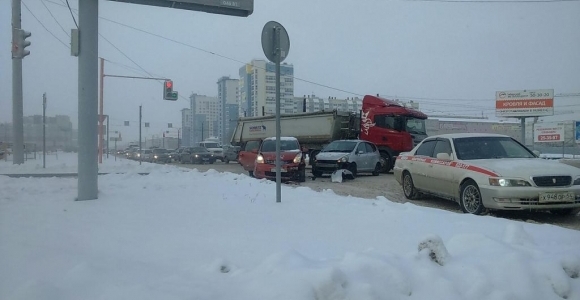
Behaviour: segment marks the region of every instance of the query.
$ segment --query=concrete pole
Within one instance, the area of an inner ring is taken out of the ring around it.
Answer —
[[[103,95],[104,85],[103,87],[104,81],[104,59],[100,57],[100,74],[99,97],[99,104],[98,133],[99,131],[98,138],[98,159],[100,164],[102,164],[103,150],[104,145],[103,144],[103,121],[104,123],[103,114]]]
[[[79,146],[78,161],[78,200],[92,200],[98,198],[98,114],[98,4],[99,0],[83,0],[79,2],[79,34],[80,52],[78,58],[78,91],[79,95],[78,112],[78,142]]]
[[[13,120],[12,124],[13,128],[13,164],[24,164],[24,152],[23,107],[23,98],[22,75],[22,58],[12,58],[12,85],[13,107],[12,114]],[[12,28],[21,29],[21,0],[12,0]],[[15,35],[14,30],[12,30],[12,34]],[[15,40],[14,35],[13,40]]]
[[[46,112],[47,102],[46,93],[44,93],[43,96],[43,168],[46,168]]]
[[[107,122],[106,129],[107,127],[106,140],[106,146],[107,152],[106,156],[108,160],[109,157],[109,139],[110,141],[109,134],[109,115],[107,115]]]
[[[281,151],[280,147],[281,129],[280,111],[281,107],[280,101],[280,62],[281,58],[280,41],[280,34],[281,28],[277,27],[274,30],[274,44],[276,63],[275,61],[276,69],[276,111],[276,176],[276,202],[281,202]]]
[[[525,135],[526,131],[525,130],[525,117],[522,117],[521,120],[521,143],[524,145],[526,145],[525,139]]]
[[[139,108],[139,163],[141,166],[142,160],[142,155],[143,157],[142,148],[142,139],[141,141],[142,135],[142,131],[141,127],[142,119],[142,105],[140,105]]]

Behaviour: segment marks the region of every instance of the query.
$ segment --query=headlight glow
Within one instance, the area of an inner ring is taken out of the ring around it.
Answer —
[[[157,159],[159,157],[156,155],[154,155],[154,158]]]
[[[344,156],[339,159],[338,160],[339,164],[340,163],[348,162],[348,155],[346,155]]]
[[[521,179],[498,178],[497,178],[489,178],[489,184],[492,186],[512,187],[531,186],[531,185],[527,180]]]
[[[197,155],[196,153],[195,157],[199,157],[198,153]]]
[[[300,162],[302,158],[302,153],[298,153],[293,160],[293,163],[300,163]]]
[[[256,158],[256,163],[260,163],[258,164],[264,163],[264,159],[263,155],[259,154]]]

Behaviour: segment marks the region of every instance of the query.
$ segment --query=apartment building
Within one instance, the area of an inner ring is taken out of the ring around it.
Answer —
[[[217,86],[218,84],[218,97],[220,104],[220,109],[218,119],[219,119],[218,126],[218,137],[222,144],[229,144],[234,130],[237,124],[237,120],[239,115],[239,107],[238,103],[239,93],[239,79],[232,79],[226,76],[225,76],[218,79]]]
[[[219,100],[217,97],[213,97],[192,93],[190,96],[190,116],[191,114],[190,138],[191,144],[194,145],[210,137],[219,137],[219,116],[221,109],[221,105]]]

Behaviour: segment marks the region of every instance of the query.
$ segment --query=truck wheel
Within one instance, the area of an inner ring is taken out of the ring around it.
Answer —
[[[384,151],[382,151],[381,153],[380,151],[381,158],[380,156],[381,170],[382,173],[386,173],[390,172],[393,168],[393,161],[391,156],[388,152]]]

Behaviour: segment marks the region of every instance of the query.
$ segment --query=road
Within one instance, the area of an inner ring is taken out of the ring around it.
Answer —
[[[452,212],[463,213],[460,209],[457,203],[451,201],[433,197],[429,197],[419,200],[409,200],[404,197],[402,189],[395,179],[392,173],[388,174],[382,174],[378,176],[366,175],[360,174],[355,180],[346,180],[341,183],[332,183],[330,177],[317,178],[314,180],[309,179],[299,185],[308,187],[316,191],[321,191],[326,189],[330,189],[335,193],[339,195],[348,195],[368,199],[375,199],[379,196],[383,196],[388,199],[394,202],[403,203],[409,202],[421,206],[447,210]],[[580,214],[573,216],[558,216],[545,212],[521,212],[511,211],[507,212],[495,211],[488,214],[492,216],[533,223],[558,225],[562,227],[576,230],[580,230]],[[200,165],[180,164],[176,164],[178,166],[206,171],[210,169],[214,169],[220,172],[229,172],[239,174],[247,174],[239,164],[232,162],[225,164],[219,161],[213,164]],[[311,175],[307,169],[307,176]]]

